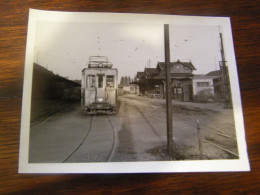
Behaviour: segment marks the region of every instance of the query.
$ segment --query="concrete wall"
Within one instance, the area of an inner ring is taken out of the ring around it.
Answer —
[[[193,91],[193,95],[197,95],[200,91],[205,90],[211,91],[212,95],[214,95],[213,79],[211,78],[193,78],[192,83]],[[197,84],[202,82],[206,82],[210,84],[207,86],[197,86],[199,85]]]

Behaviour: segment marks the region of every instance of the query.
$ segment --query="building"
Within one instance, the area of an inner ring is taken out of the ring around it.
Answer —
[[[134,85],[131,81],[131,78],[126,76],[122,76],[124,77],[121,77],[121,80],[119,85],[118,86],[118,95],[131,94],[138,94],[139,96],[139,88],[135,83]]]
[[[209,76],[212,77],[214,90],[215,99],[218,101],[219,100],[221,100],[221,95],[222,97],[221,92],[222,94],[221,89],[221,84],[222,86],[221,82],[222,84],[221,79],[221,71],[219,70],[215,70],[217,71],[212,71],[206,74],[205,76]]]
[[[213,80],[215,78],[214,76],[198,75],[194,75],[192,81],[193,99],[194,101],[201,102],[215,101],[215,96]]]
[[[183,101],[191,101],[193,97],[192,90],[192,85],[193,71],[196,70],[191,62],[182,62],[178,60],[178,61],[170,63],[171,86],[172,86],[173,99],[177,99]],[[138,72],[134,83],[139,85],[140,94],[159,96],[164,98],[166,93],[165,84],[165,62],[158,62],[156,68],[145,68],[143,72]]]
[[[179,61],[174,62],[170,62],[171,89],[172,93],[172,98],[177,100],[184,101],[193,101],[202,102],[215,101],[226,102],[227,108],[231,103],[231,94],[228,73],[228,69],[226,66],[220,65],[220,70],[212,71],[205,75],[194,75],[192,71],[197,70],[191,62],[183,62]],[[149,97],[154,97],[165,98],[166,91],[165,84],[165,79],[166,75],[165,70],[165,62],[158,62],[156,68],[145,68],[143,72],[138,72],[132,84],[138,85],[140,94],[145,95]]]
[[[231,108],[232,106],[231,94],[229,76],[228,72],[228,68],[227,66],[223,66],[221,62],[220,65],[220,70],[212,71],[207,74],[206,75],[206,76],[210,76],[213,78],[213,82],[215,98],[216,101],[223,102],[225,103],[225,108]]]
[[[146,92],[146,77],[144,72],[137,72],[136,77],[135,77],[133,82],[132,83],[137,85],[138,87],[138,94],[140,95],[144,95]]]

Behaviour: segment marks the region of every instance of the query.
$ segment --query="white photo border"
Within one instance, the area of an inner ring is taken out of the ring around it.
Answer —
[[[19,165],[18,173],[146,173],[169,172],[215,172],[250,171],[250,167],[248,158],[244,126],[239,85],[233,42],[230,18],[228,17],[181,16],[167,15],[141,14],[102,13],[68,12],[44,11],[40,10],[30,9],[29,16],[27,39],[25,63],[23,91],[22,110],[20,138]],[[31,97],[34,50],[34,45],[36,33],[35,32],[37,21],[43,21],[64,22],[109,23],[132,23],[136,24],[140,23],[153,24],[196,25],[220,25],[222,28],[223,39],[226,59],[229,65],[229,73],[232,97],[236,133],[239,156],[239,159],[225,160],[200,160],[178,161],[130,162],[115,162],[93,163],[29,163],[29,143],[30,121]]]

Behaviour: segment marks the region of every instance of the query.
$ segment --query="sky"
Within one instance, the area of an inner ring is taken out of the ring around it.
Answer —
[[[164,62],[164,26],[157,24],[107,24],[85,23],[54,22],[38,21],[36,29],[36,34],[34,48],[34,61],[40,65],[55,73],[72,80],[81,79],[81,73],[82,69],[87,67],[88,61],[90,56],[107,56],[114,67],[118,69],[119,77],[126,76],[134,77],[138,71],[143,71],[145,67],[155,68],[158,62]],[[191,25],[187,26],[181,25],[169,25],[170,43],[170,51],[171,61],[182,61],[187,62],[191,61],[197,70],[192,73],[197,74],[205,74],[211,71],[218,69],[218,63],[221,59],[220,49],[219,26],[199,25]]]

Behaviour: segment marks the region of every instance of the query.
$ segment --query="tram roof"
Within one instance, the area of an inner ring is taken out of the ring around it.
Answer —
[[[88,68],[112,68],[113,65],[110,61],[109,63],[108,57],[104,56],[90,56],[89,59]]]
[[[111,63],[107,62],[90,62],[92,63],[88,63],[88,68],[112,68],[113,65]]]

